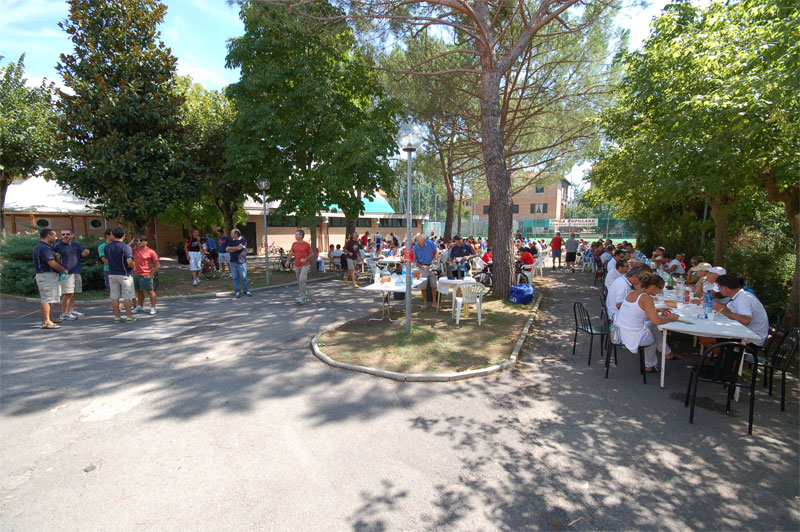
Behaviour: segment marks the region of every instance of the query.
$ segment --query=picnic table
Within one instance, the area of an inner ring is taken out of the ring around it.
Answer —
[[[662,334],[660,387],[665,388],[666,348],[668,332],[678,332],[695,336],[700,336],[716,338],[739,339],[744,345],[749,341],[758,340],[759,336],[739,322],[726,317],[715,311],[706,319],[696,317],[698,305],[690,303],[678,303],[676,308],[669,309],[679,316],[681,320],[657,326]],[[668,308],[662,297],[656,297],[655,302],[656,308]],[[740,363],[739,367],[741,372],[742,367]]]
[[[370,321],[382,321],[386,319],[391,322],[401,321],[390,319],[390,293],[405,293],[406,287],[405,278],[403,277],[402,282],[398,282],[394,279],[390,279],[387,283],[375,282],[369,285],[362,287],[361,290],[372,292],[382,292],[381,308],[382,314],[381,318],[370,318]],[[412,290],[419,289],[421,285],[427,281],[427,279],[412,279]]]

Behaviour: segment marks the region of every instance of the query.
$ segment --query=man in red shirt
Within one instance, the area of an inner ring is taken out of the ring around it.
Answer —
[[[148,292],[151,305],[150,315],[156,315],[156,302],[157,298],[153,283],[153,276],[160,270],[160,262],[157,253],[152,249],[148,247],[148,241],[146,235],[139,234],[135,239],[134,246],[132,250],[134,263],[134,274],[133,278],[137,299],[137,305],[132,311],[132,313],[143,312],[144,292]]]
[[[492,248],[488,248],[485,254],[483,255],[482,259],[485,263],[489,264],[488,263],[492,262],[493,257],[492,252]]]
[[[361,238],[360,243],[363,248],[367,248],[370,238],[370,233],[368,230]]]
[[[558,259],[558,267],[561,268],[561,260],[562,246],[564,245],[564,241],[561,237],[560,232],[556,232],[556,236],[552,239],[550,245],[552,249],[553,265],[553,270],[555,270],[556,259]]]
[[[301,305],[308,302],[307,281],[308,272],[310,268],[310,262],[313,256],[311,245],[304,241],[304,231],[299,229],[295,232],[295,241],[292,245],[288,254],[285,266],[289,269],[292,256],[294,257],[294,269],[297,278],[299,291],[299,297],[296,302]]]

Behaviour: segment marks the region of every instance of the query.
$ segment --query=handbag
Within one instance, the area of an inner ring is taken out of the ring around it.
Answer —
[[[609,321],[609,340],[614,344],[622,344],[621,338],[621,334],[619,329],[616,325],[615,321],[617,316],[613,316],[615,317]]]

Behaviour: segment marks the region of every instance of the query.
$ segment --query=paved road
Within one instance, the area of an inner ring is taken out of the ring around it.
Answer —
[[[746,401],[737,406],[731,418],[718,411],[723,395],[709,389],[691,426],[682,403],[685,361],[671,363],[667,390],[641,383],[633,357],[623,357],[605,381],[599,363],[586,367],[585,345],[571,357],[571,301],[584,300],[596,311],[597,291],[586,276],[546,272],[545,295],[535,331],[516,370],[486,379],[439,384],[406,384],[330,369],[311,356],[308,343],[314,331],[375,309],[373,299],[331,282],[310,285],[314,305],[295,307],[293,287],[258,293],[251,300],[209,299],[168,302],[160,314],[131,325],[113,325],[106,308],[92,308],[90,317],[56,331],[35,330],[36,317],[20,317],[25,309],[5,300],[0,318],[0,410],[3,438],[0,525],[4,531],[71,530],[312,530],[673,530],[706,529],[796,530],[798,526],[798,407],[796,378],[791,380],[789,410],[781,414],[776,399],[759,392],[754,437],[746,437]]]

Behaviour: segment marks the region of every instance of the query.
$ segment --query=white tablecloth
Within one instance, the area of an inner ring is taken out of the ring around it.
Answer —
[[[759,336],[742,324],[715,312],[707,319],[700,319],[696,317],[698,306],[693,304],[680,303],[677,309],[671,309],[672,312],[680,316],[680,321],[672,322],[657,326],[663,333],[661,371],[661,388],[665,387],[665,368],[666,356],[665,352],[668,332],[678,332],[695,336],[743,340],[747,341],[758,340]]]
[[[466,277],[462,279],[449,279],[445,277],[440,277],[437,281],[437,290],[443,294],[449,293],[451,289],[455,288],[462,284],[470,282],[476,282],[474,278],[470,277]]]
[[[401,283],[396,283],[392,282],[384,283],[377,282],[360,288],[366,291],[384,292],[388,293],[389,292],[403,293],[406,289],[405,280]],[[412,279],[412,290],[416,290],[419,289],[420,285],[427,282],[427,279]]]

